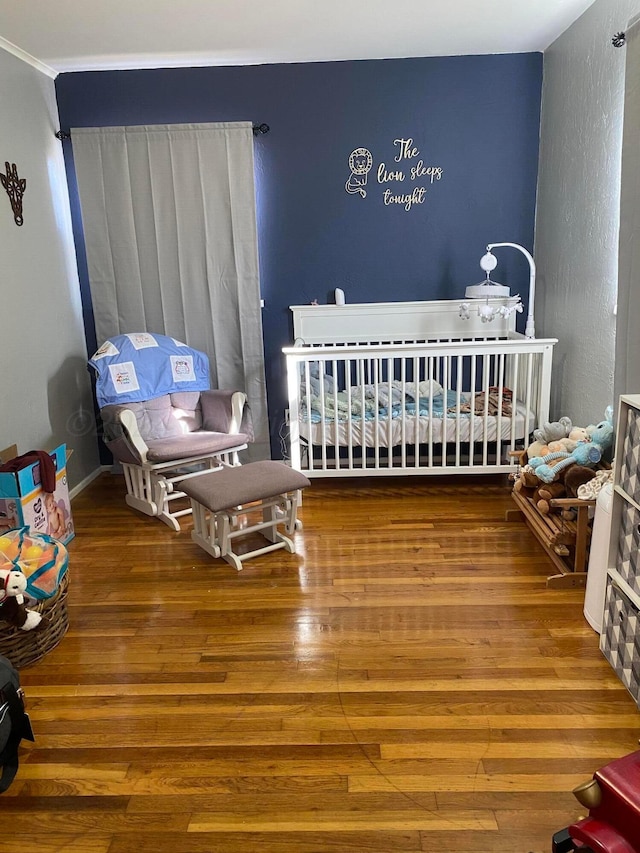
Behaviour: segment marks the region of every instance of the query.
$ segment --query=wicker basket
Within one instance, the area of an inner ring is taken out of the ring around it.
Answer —
[[[29,605],[29,609],[40,613],[49,620],[48,625],[40,630],[24,631],[0,620],[0,654],[8,658],[16,669],[35,663],[58,645],[68,628],[67,594],[69,572],[66,571],[54,596]]]

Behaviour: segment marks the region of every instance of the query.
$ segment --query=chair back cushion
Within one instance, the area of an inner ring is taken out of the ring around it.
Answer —
[[[105,427],[105,438],[107,434],[107,423],[119,424],[119,414],[122,409],[130,409],[135,415],[139,432],[145,442],[181,436],[199,429],[202,423],[199,402],[199,392],[185,392],[174,395],[166,395],[142,402],[132,402],[125,405],[116,405],[106,406],[101,410]],[[174,406],[172,397],[176,397],[182,406]]]
[[[186,391],[188,392],[171,393],[170,398],[171,406],[173,410],[173,417],[180,426],[182,431],[185,427],[187,432],[195,432],[202,428],[203,422],[200,399],[202,395],[197,391]]]

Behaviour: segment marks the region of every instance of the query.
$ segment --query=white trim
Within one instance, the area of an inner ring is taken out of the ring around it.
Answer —
[[[626,28],[625,35],[628,36],[628,31],[633,27],[640,22],[640,13],[632,17],[629,21]]]
[[[99,467],[86,477],[78,484],[69,491],[70,499],[73,499],[101,474],[105,472],[109,472],[112,466],[104,465]]]
[[[59,72],[50,67],[17,46],[0,36],[0,47],[53,79],[57,77]]]

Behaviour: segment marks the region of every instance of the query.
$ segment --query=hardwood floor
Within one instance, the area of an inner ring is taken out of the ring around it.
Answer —
[[[124,506],[122,480],[105,473],[73,502],[77,538],[70,544],[70,630],[55,651],[21,673],[37,742],[23,749],[18,777],[0,801],[0,853],[361,853],[548,853],[552,834],[584,812],[569,791],[606,762],[639,748],[640,712],[598,650],[598,637],[583,618],[583,590],[548,590],[544,584],[553,567],[524,523],[503,521],[513,505],[506,480],[418,478],[313,482],[304,497],[295,556],[279,550],[247,562],[239,574],[222,560],[213,560],[190,541],[188,519],[180,535]]]

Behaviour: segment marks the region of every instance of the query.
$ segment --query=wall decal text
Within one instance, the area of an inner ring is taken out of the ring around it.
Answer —
[[[375,172],[377,184],[384,188],[381,194],[382,205],[401,205],[407,213],[417,205],[424,204],[429,186],[442,179],[443,173],[442,167],[425,163],[420,151],[414,144],[413,137],[399,137],[393,140],[394,151],[391,164],[386,161],[379,162]],[[346,191],[350,194],[357,194],[364,198],[368,195],[366,190],[368,175],[373,166],[373,157],[368,148],[356,148],[349,156],[350,175],[345,184]],[[413,185],[418,180],[422,181],[419,186]]]

